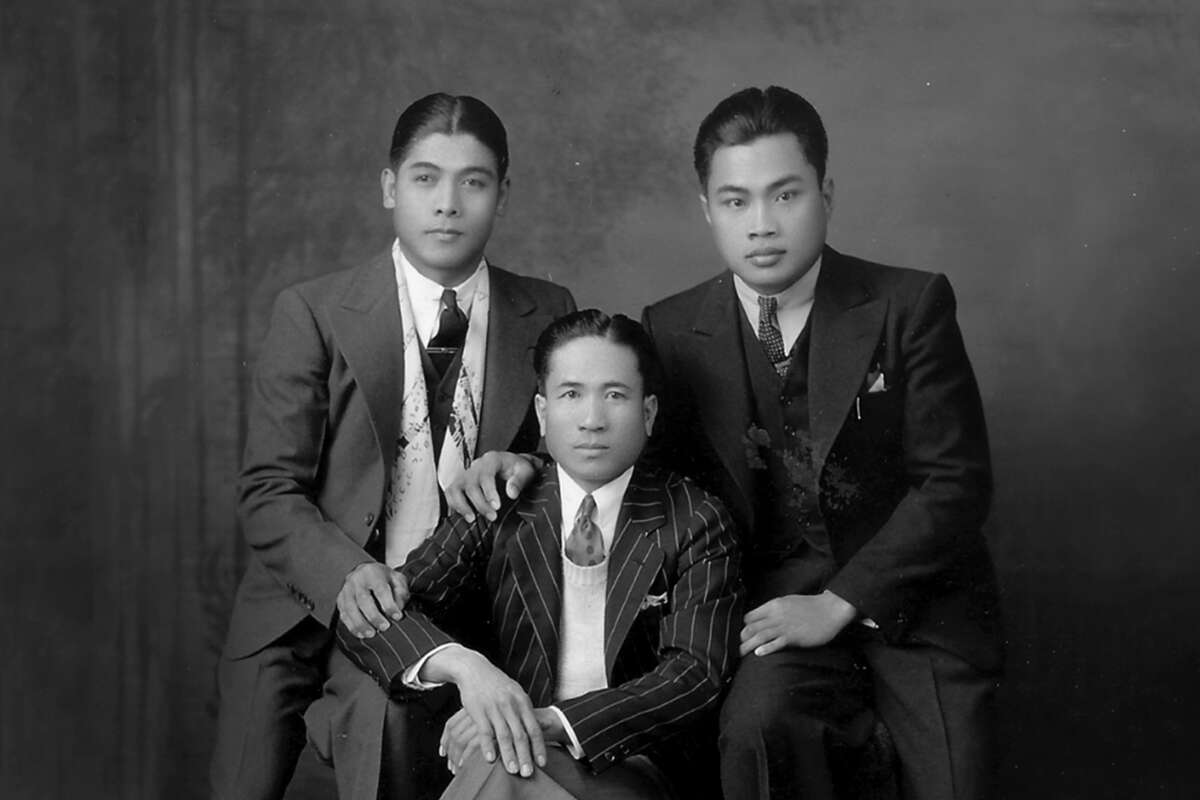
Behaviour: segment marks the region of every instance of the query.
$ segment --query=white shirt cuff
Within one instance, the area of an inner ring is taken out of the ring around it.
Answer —
[[[402,678],[403,685],[411,689],[425,691],[441,687],[444,683],[425,682],[419,678],[420,671],[428,659],[437,653],[449,647],[459,647],[463,646],[455,642],[450,642],[437,646],[424,655],[413,665],[404,671]]]
[[[572,727],[565,715],[557,706],[552,705],[548,708],[557,715],[570,740],[566,748],[571,756],[577,760],[581,760],[584,756],[584,752]]]

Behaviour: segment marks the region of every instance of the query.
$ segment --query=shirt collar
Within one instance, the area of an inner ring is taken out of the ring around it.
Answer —
[[[591,492],[596,504],[595,521],[601,531],[606,551],[610,553],[623,498],[631,480],[634,467],[632,466],[623,473],[604,485]],[[575,516],[584,497],[588,492],[577,484],[566,472],[561,465],[555,464],[559,482],[564,536],[559,538],[564,542],[574,523]]]
[[[402,272],[408,289],[410,300],[414,306],[414,314],[418,304],[431,304],[436,309],[445,288],[455,289],[459,306],[463,313],[469,316],[475,288],[480,272],[487,267],[486,259],[482,257],[476,269],[461,283],[452,287],[445,287],[419,273],[402,252],[398,238],[393,241],[392,258],[396,271]]]
[[[776,298],[778,311],[804,307],[812,303],[815,296],[815,288],[821,267],[823,256],[819,255],[816,261],[806,273],[783,291],[773,295],[762,295]],[[752,320],[757,320],[758,298],[760,294],[735,273],[733,279],[738,298],[749,314],[753,308]]]

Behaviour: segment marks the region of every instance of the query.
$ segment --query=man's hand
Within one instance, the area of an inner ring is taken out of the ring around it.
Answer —
[[[546,762],[545,747],[541,726],[528,696],[522,687],[478,653],[463,647],[452,647],[436,652],[422,666],[419,679],[433,682],[452,682],[458,687],[464,711],[470,720],[470,725],[460,719],[451,735],[453,743],[447,737],[448,724],[442,735],[449,760],[455,762],[453,753],[457,753],[459,759],[469,751],[471,742],[477,743],[488,763],[494,762],[498,751],[506,770],[511,774],[529,777],[533,775],[533,765],[544,766]]]
[[[337,598],[337,606],[341,620],[354,636],[368,638],[391,627],[388,617],[397,621],[403,618],[403,609],[409,598],[409,591],[406,579],[397,571],[377,562],[368,562],[359,565],[347,576]]]
[[[501,503],[497,488],[497,481],[505,481],[505,492],[510,499],[516,499],[536,475],[538,466],[533,463],[532,457],[508,452],[490,451],[474,460],[464,473],[445,490],[445,496],[450,509],[460,514],[469,522],[473,522],[477,513],[483,515],[488,521],[494,521]]]
[[[465,709],[460,709],[446,722],[439,744],[438,755],[446,758],[448,770],[454,775],[474,748],[483,746],[482,731]],[[569,739],[558,715],[548,708],[534,708],[533,714],[542,731],[544,743],[552,743],[569,744]]]
[[[745,625],[741,632],[740,655],[744,657],[751,653],[762,657],[786,647],[818,647],[829,642],[856,617],[857,612],[853,605],[827,590],[818,595],[786,595],[771,600],[747,613],[744,618]]]

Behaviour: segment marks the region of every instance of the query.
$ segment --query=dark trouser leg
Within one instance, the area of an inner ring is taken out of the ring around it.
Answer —
[[[980,671],[953,654],[931,646],[914,645],[898,647],[886,645],[875,634],[861,647],[873,674],[876,707],[894,741],[900,764],[902,795],[906,800],[985,800],[994,796],[996,744],[994,697],[998,676]]]
[[[742,660],[721,711],[720,752],[722,786],[726,800],[777,798],[783,800],[825,800],[836,797],[837,764],[848,759],[869,737],[876,719],[870,708],[870,681],[865,665],[854,649],[836,642],[821,648],[784,650],[764,657],[751,655]]]
[[[310,740],[321,758],[333,766],[340,800],[415,800],[438,795],[451,777],[437,751],[444,722],[458,707],[456,691],[451,687],[436,689],[410,701],[396,702],[389,699],[380,686],[335,648],[329,659],[329,675],[322,696],[311,705],[305,716]]]
[[[252,655],[237,659],[221,658],[218,667],[218,681],[220,700],[216,740],[210,770],[212,796],[218,800],[277,800],[282,797],[306,742],[303,712],[321,692],[329,638],[328,630],[307,618],[275,642]]]

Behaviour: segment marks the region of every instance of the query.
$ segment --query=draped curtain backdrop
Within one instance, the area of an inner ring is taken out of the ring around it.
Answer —
[[[1005,591],[1011,651],[1003,696],[1005,797],[1193,797],[1200,783],[1187,743],[1195,740],[1200,652],[1193,621],[1200,604],[1196,520],[1200,326],[1194,312],[1200,288],[1200,11],[1184,0],[1060,0],[1030,5],[975,0],[550,3],[537,0],[450,3],[151,0],[16,0],[0,5],[0,177],[2,210],[3,494],[0,545],[0,797],[202,798],[214,721],[214,664],[246,552],[236,525],[234,495],[249,377],[273,296],[286,284],[361,261],[390,243],[377,183],[397,111],[434,89],[477,94],[495,107],[510,129],[513,199],[489,250],[495,262],[568,284],[582,304],[631,313],[720,269],[697,203],[689,149],[697,123],[718,99],[739,87],[777,82],[806,94],[827,117],[838,200],[829,240],[854,255],[946,272],[959,293],[961,323],[980,378],[994,443],[998,493],[989,528]]]

